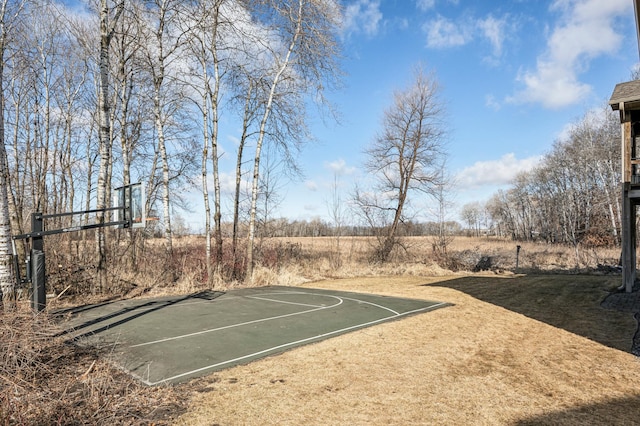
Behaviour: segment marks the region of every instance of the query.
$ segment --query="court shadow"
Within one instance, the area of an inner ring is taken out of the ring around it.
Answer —
[[[610,400],[599,403],[586,405],[536,416],[521,420],[513,424],[520,426],[561,425],[613,425],[636,424],[637,420],[640,415],[640,394],[627,397]]]
[[[82,312],[91,310],[96,309],[100,307],[109,305],[116,301],[122,300],[114,296],[97,303],[80,305],[62,309],[56,310],[50,314],[54,319],[62,318],[69,315],[76,315]]]
[[[574,275],[535,275],[506,277],[494,276],[471,276],[425,285],[450,288],[464,293],[479,300],[493,304],[524,315],[531,318],[582,336],[607,346],[627,352],[630,351],[636,325],[632,315],[618,311],[604,309],[600,305],[617,281],[617,277]]]
[[[117,326],[134,320],[148,314],[191,299],[213,300],[225,294],[224,292],[206,290],[184,296],[173,297],[160,300],[126,300],[127,305],[110,311],[109,307],[117,304],[123,302],[123,300],[108,301],[93,305],[85,305],[64,310],[64,315],[79,315],[95,309],[102,309],[106,311],[104,314],[86,320],[82,322],[74,322],[72,326],[53,336],[58,337],[67,335],[70,336],[69,342],[79,341],[84,338],[96,335]],[[53,314],[62,316],[58,311]],[[88,328],[86,332],[81,331]]]

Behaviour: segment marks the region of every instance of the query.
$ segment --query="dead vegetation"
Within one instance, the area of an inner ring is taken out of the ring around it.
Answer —
[[[376,248],[375,237],[331,237],[269,238],[260,241],[256,248],[253,285],[288,285],[323,279],[372,275],[444,275],[454,273],[487,270],[500,274],[521,273],[601,273],[607,270],[614,271],[620,255],[619,249],[598,247],[572,247],[539,243],[520,243],[504,239],[492,238],[457,237],[449,241],[446,252],[437,247],[432,237],[404,237],[391,254],[388,263],[371,262],[371,257]],[[140,295],[169,292],[188,293],[210,288],[224,289],[244,285],[235,273],[245,269],[242,258],[234,260],[230,246],[225,245],[223,265],[208,276],[205,259],[205,242],[203,237],[187,236],[175,240],[171,257],[164,249],[162,240],[114,240],[109,249],[108,287],[101,292],[120,297],[136,297]],[[94,287],[95,267],[87,253],[91,253],[90,240],[69,242],[52,240],[47,246],[48,293],[68,299],[75,297],[82,304],[86,296],[98,293]]]
[[[56,324],[46,315],[34,316],[26,306],[21,305],[17,309],[6,311],[1,315],[0,331],[0,425],[29,425],[126,424],[130,425],[147,424],[167,424],[184,410],[184,400],[176,397],[178,390],[171,388],[147,388],[110,364],[108,354],[93,348],[84,348],[65,343],[62,337],[56,337]]]

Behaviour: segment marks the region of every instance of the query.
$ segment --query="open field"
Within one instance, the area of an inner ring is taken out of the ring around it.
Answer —
[[[497,424],[635,424],[640,413],[640,362],[628,352],[635,325],[631,315],[602,309],[598,304],[609,289],[617,284],[618,279],[589,276],[513,276],[506,278],[475,275],[443,278],[411,277],[376,277],[313,282],[307,286],[447,301],[456,306],[363,330],[291,351],[281,355],[218,373],[194,383],[196,394],[179,424]]]
[[[374,237],[335,237],[275,238],[264,240],[261,260],[268,267],[256,269],[256,285],[294,285],[305,282],[326,279],[384,275],[443,276],[474,271],[481,258],[491,258],[490,270],[504,276],[515,273],[589,273],[598,272],[598,265],[616,266],[621,252],[616,248],[599,248],[573,247],[530,242],[515,242],[508,239],[468,237],[455,237],[449,243],[445,254],[435,252],[433,248],[433,237],[420,237],[406,237],[402,239],[403,249],[397,246],[390,261],[383,264],[371,262],[369,258],[375,243]],[[284,262],[274,262],[269,259],[276,256],[274,252],[289,260]]]

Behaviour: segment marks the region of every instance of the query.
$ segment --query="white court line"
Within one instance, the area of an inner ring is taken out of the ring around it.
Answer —
[[[287,314],[267,318],[263,318],[246,322],[210,329],[200,331],[161,339],[129,346],[129,348],[132,348],[150,345],[179,339],[191,337],[212,332],[253,324],[289,317],[332,308],[340,305],[344,302],[340,297],[329,295],[322,295],[324,296],[338,299],[338,303],[333,305],[318,307],[308,310]],[[303,293],[307,295],[312,293]]]
[[[361,303],[372,305],[379,308],[392,312],[395,315],[401,315],[400,313],[392,309],[385,306],[370,302],[358,299],[343,297],[343,299],[348,300],[355,301]]]
[[[400,313],[392,309],[385,306],[359,299],[352,298],[340,296],[342,299],[347,300],[354,301],[359,303],[368,304],[391,312],[395,315],[400,315]],[[270,301],[281,303],[315,307],[315,305],[310,305],[298,303],[289,302],[280,300],[275,300],[262,297],[254,296],[245,296],[248,298]],[[323,296],[330,296],[325,294],[290,291],[292,292],[277,292],[271,293],[272,295],[285,294],[302,294],[306,295]]]
[[[447,304],[448,303],[440,303],[427,307],[414,310],[372,321],[325,333],[296,341],[287,343],[233,359],[221,362],[203,367],[166,378],[156,382],[150,382],[142,380],[147,384],[151,386],[170,381],[211,369],[253,357],[265,354],[270,352],[311,341],[323,338],[355,329],[365,327],[394,318],[400,317],[419,312],[431,310]],[[141,380],[139,376],[132,374]]]
[[[321,306],[316,305],[306,304],[286,301],[255,296],[246,296],[246,298],[273,302],[284,304],[289,304],[293,305],[311,307],[318,308],[325,307],[325,305],[319,305]],[[309,294],[307,293],[275,293],[278,294]]]

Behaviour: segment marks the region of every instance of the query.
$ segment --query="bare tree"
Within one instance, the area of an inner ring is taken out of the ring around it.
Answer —
[[[346,222],[347,217],[347,213],[343,197],[341,191],[341,184],[340,177],[341,173],[337,170],[334,170],[333,180],[331,184],[331,189],[330,198],[327,202],[327,206],[329,217],[332,223],[333,229],[333,237],[330,255],[330,261],[333,267],[340,268],[342,265],[341,240]]]
[[[115,25],[124,9],[124,0],[118,0],[114,7],[110,8],[108,0],[100,0],[100,40],[99,69],[100,75],[98,97],[99,141],[100,164],[98,178],[96,207],[98,210],[107,208],[107,188],[109,181],[109,173],[111,166],[112,139],[111,116],[112,112],[109,100],[110,88],[109,82],[110,78],[110,46],[115,30]],[[106,259],[106,234],[104,228],[98,227],[96,234],[96,242],[99,289],[104,290],[107,284],[105,267]],[[105,223],[105,213],[98,212],[97,219],[99,224]]]
[[[247,242],[247,262],[245,279],[252,281],[254,262],[254,245],[258,197],[259,193],[261,151],[266,140],[272,139],[284,148],[288,146],[287,142],[299,141],[305,135],[295,131],[295,126],[304,128],[305,109],[302,95],[312,91],[316,99],[321,99],[326,86],[334,81],[338,69],[335,62],[337,54],[337,36],[341,18],[338,4],[332,0],[298,0],[294,2],[279,0],[256,0],[254,6],[263,23],[272,33],[272,37],[277,37],[277,41],[269,40],[263,41],[271,56],[272,67],[266,87],[253,162],[252,191]],[[273,113],[280,110],[281,115]]]
[[[621,220],[621,210],[619,193],[620,171],[620,151],[621,147],[619,141],[620,126],[618,117],[607,105],[600,110],[589,112],[575,124],[570,133],[570,139],[581,148],[579,150],[585,155],[585,167],[583,171],[585,178],[589,176],[593,179],[594,187],[602,191],[602,197],[594,197],[595,208],[600,210],[604,219],[603,224],[608,224],[610,229],[606,233],[610,234],[615,242],[619,244],[619,232]]]
[[[580,248],[583,243],[602,245],[619,243],[620,201],[617,195],[620,178],[620,162],[619,123],[608,107],[590,111],[574,123],[565,137],[555,142],[551,150],[535,169],[519,173],[507,191],[501,191],[493,197],[487,205],[492,222],[501,232],[519,240],[543,240],[549,243],[571,244],[575,249],[576,268],[580,265]]]
[[[154,0],[148,3],[146,17],[148,22],[149,40],[145,43],[147,64],[153,87],[152,101],[157,140],[157,144],[162,166],[162,198],[164,227],[166,250],[168,254],[172,254],[172,233],[170,207],[170,162],[167,147],[167,130],[170,112],[175,112],[181,99],[181,95],[176,90],[175,80],[170,69],[173,63],[178,57],[183,44],[183,37],[178,28],[179,9],[181,2],[174,0]],[[173,69],[173,74],[178,70]]]
[[[483,216],[484,208],[481,203],[476,201],[463,205],[460,214],[460,218],[465,221],[468,227],[469,232],[478,238],[480,235],[480,228],[483,220]]]
[[[233,99],[242,105],[242,130],[237,149],[236,162],[235,185],[233,208],[232,247],[232,251],[234,267],[233,275],[237,278],[246,271],[240,271],[235,267],[238,263],[238,240],[240,216],[241,190],[243,172],[244,152],[247,142],[252,136],[252,129],[255,121],[258,117],[259,109],[259,103],[256,97],[256,84],[249,75],[248,78],[237,78],[240,83],[244,82],[244,96],[238,96]]]
[[[448,247],[453,240],[454,236],[450,226],[451,222],[448,217],[450,211],[453,206],[453,202],[451,198],[451,190],[453,179],[445,174],[445,171],[443,167],[441,177],[435,184],[432,193],[435,204],[430,210],[436,221],[437,226],[437,230],[432,237],[432,248],[437,254],[446,255]]]
[[[2,310],[4,295],[7,294],[12,296],[15,288],[12,267],[11,227],[10,221],[8,192],[9,182],[9,169],[5,144],[5,130],[4,121],[5,103],[3,90],[4,84],[4,69],[9,40],[13,25],[23,6],[23,2],[11,2],[7,0],[3,0],[0,4],[0,311]]]
[[[434,76],[426,74],[421,68],[417,68],[412,85],[407,90],[395,92],[393,103],[385,112],[382,125],[383,130],[366,152],[367,158],[365,169],[376,180],[371,192],[356,191],[355,204],[371,218],[375,217],[384,219],[384,230],[375,256],[378,261],[386,261],[397,242],[398,227],[405,218],[405,210],[409,203],[412,191],[428,195],[433,194],[441,180],[444,156],[444,143],[443,104],[438,98],[438,86]]]
[[[208,162],[211,161],[213,178],[213,236],[215,240],[215,260],[218,273],[222,264],[223,250],[221,200],[219,161],[219,145],[218,138],[222,80],[230,51],[228,36],[238,23],[235,18],[243,15],[244,9],[229,1],[223,0],[203,0],[195,3],[194,16],[186,20],[190,37],[190,47],[197,64],[191,68],[192,79],[190,86],[199,96],[193,101],[201,114],[202,131],[201,180],[205,212],[206,260],[209,283],[212,283],[214,273],[211,260],[212,246],[211,205],[208,177]],[[245,21],[242,17],[238,21]]]

